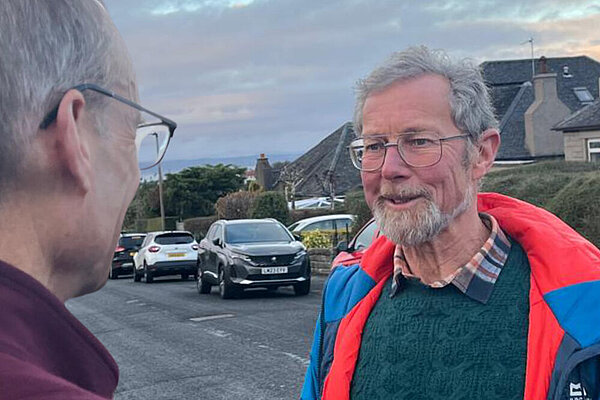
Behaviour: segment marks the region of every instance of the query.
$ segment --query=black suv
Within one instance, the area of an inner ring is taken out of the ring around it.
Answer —
[[[305,248],[281,223],[272,219],[247,219],[243,220],[220,220],[212,224],[206,236],[199,244],[197,285],[199,293],[204,294],[210,293],[211,285],[218,285],[222,299],[236,297],[244,288],[263,287],[275,290],[280,286],[293,286],[296,295],[307,295],[310,291],[311,272],[310,261]]]
[[[109,279],[117,279],[119,275],[132,274],[134,266],[133,261],[133,255],[137,252],[145,238],[147,234],[141,233],[130,233],[126,234],[121,234],[117,246],[115,250],[109,275]]]

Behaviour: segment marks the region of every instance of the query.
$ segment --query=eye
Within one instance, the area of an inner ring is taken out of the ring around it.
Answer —
[[[364,149],[365,147],[365,152],[379,152],[383,150],[384,146],[384,144],[380,142],[373,142],[369,143],[365,143]]]
[[[434,139],[427,137],[420,137],[414,136],[416,137],[407,138],[404,142],[413,148],[426,148],[431,147],[436,145],[436,141]]]

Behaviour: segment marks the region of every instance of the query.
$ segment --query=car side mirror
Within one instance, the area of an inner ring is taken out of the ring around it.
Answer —
[[[347,241],[341,241],[337,244],[336,249],[338,253],[343,252],[348,252],[349,248],[348,243]]]
[[[214,238],[216,239],[212,239],[214,240],[212,241],[214,245],[221,247],[222,245],[221,239],[219,238]]]
[[[293,237],[298,241],[302,241],[302,236],[300,234],[294,233],[293,232]]]

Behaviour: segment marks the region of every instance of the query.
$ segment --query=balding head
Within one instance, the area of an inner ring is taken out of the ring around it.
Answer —
[[[99,0],[2,0],[0,6],[0,100],[0,202],[6,191],[18,181],[21,172],[28,167],[22,164],[30,142],[38,132],[38,126],[46,114],[56,105],[67,90],[78,84],[89,82],[109,88],[128,86],[133,82],[133,70],[124,43],[109,17],[103,3]],[[100,115],[97,111],[103,107],[103,99],[86,93],[86,100],[93,114]]]

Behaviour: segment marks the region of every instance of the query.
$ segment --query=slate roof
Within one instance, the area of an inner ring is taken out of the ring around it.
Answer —
[[[502,143],[498,153],[497,160],[531,159],[532,158],[525,146],[525,136],[524,113],[534,101],[533,87],[531,85],[532,78],[531,59],[514,60],[487,61],[480,65],[485,80],[490,88],[493,104],[501,124]],[[596,100],[599,96],[598,79],[600,75],[600,63],[586,56],[546,58],[547,72],[552,73],[557,73],[557,94],[561,101],[573,112],[578,110],[585,106],[577,97],[573,89],[579,87],[585,87]],[[568,66],[571,77],[563,77],[563,66]],[[539,73],[539,60],[535,60],[536,74]],[[529,81],[529,86],[523,85]]]
[[[567,132],[570,131],[574,131],[595,130],[600,129],[600,98],[571,115],[562,121],[553,128],[555,130],[559,130]]]
[[[351,122],[347,122],[289,165],[288,167],[302,172],[303,177],[301,182],[296,188],[296,197],[328,196],[330,194],[324,184],[328,175],[332,176],[336,195],[341,195],[361,186],[360,172],[352,165],[347,147],[355,137]]]

